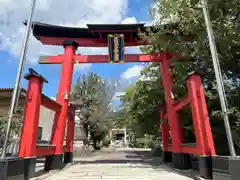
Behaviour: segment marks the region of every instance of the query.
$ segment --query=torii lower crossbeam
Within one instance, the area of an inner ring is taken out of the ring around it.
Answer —
[[[181,57],[177,57],[177,56],[170,53],[162,52],[164,53],[150,54],[133,54],[125,55],[124,57],[124,61],[125,63],[144,62],[160,62],[164,57],[169,56],[167,57],[171,57],[175,56],[178,60],[184,59]],[[74,55],[73,59],[73,63],[75,64],[84,63],[108,63],[108,55]],[[65,59],[65,55],[57,55],[55,56],[41,56],[39,60],[39,63],[42,64],[62,64],[62,63]]]

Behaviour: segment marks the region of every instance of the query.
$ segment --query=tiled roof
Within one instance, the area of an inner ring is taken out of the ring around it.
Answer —
[[[0,88],[0,92],[12,92],[14,88]],[[26,93],[26,89],[22,88],[21,87],[21,91]]]
[[[13,92],[13,89],[15,88],[0,88],[0,93],[4,93]],[[21,88],[21,93],[23,94],[21,94],[24,98],[26,96],[27,90],[23,88]],[[44,94],[41,95],[50,101],[55,102],[53,103],[57,103],[57,102]]]

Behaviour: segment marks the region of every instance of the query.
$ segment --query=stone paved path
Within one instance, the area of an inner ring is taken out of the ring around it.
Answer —
[[[163,165],[159,165],[159,161],[157,162],[150,158],[145,155],[146,153],[138,150],[130,149],[120,149],[116,150],[106,150],[104,154],[100,156],[94,158],[82,160],[75,160],[75,165],[69,167],[54,175],[50,177],[46,178],[46,180],[124,180],[122,179],[129,180],[191,180],[191,178],[178,174],[174,171],[167,167]]]

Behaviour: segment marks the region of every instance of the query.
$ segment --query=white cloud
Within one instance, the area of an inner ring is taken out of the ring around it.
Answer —
[[[38,0],[34,16],[34,20],[46,23],[58,25],[68,25],[78,27],[84,27],[88,23],[93,23],[98,24],[103,23],[107,24],[114,23],[135,23],[137,22],[135,17],[129,17],[123,20],[123,16],[125,15],[127,8],[127,0],[83,0],[79,1],[59,0]],[[25,27],[22,23],[28,16],[30,1],[26,0],[17,1],[15,0],[0,0],[0,46],[0,50],[4,50],[8,51],[15,56],[19,58],[23,40],[23,35],[25,31]],[[31,36],[27,57],[28,62],[35,64],[39,56],[42,55],[51,55],[63,53],[63,47],[44,46]],[[102,54],[107,52],[106,48],[79,48],[79,52],[82,54]],[[83,65],[75,69],[88,68],[91,65]]]
[[[137,78],[137,81],[156,81],[158,78],[154,76],[151,76],[151,74],[147,75],[149,74],[144,74],[140,76]],[[159,71],[159,67],[157,66],[152,66],[154,67],[150,67],[150,71],[151,70],[155,72],[158,72]]]
[[[75,64],[74,66],[74,70],[77,71],[85,70],[86,71],[90,69],[92,64]]]
[[[137,22],[137,21],[136,17],[129,17],[125,18],[124,20],[122,20],[121,24],[136,24]]]
[[[152,23],[154,24],[160,22],[162,23],[160,24],[167,24],[179,22],[178,21],[179,18],[178,15],[171,13],[166,17],[168,18],[166,18],[160,15],[162,14],[160,12],[159,14],[161,2],[159,1],[157,1],[153,3],[151,7],[152,13],[151,12],[153,20]]]
[[[121,78],[125,79],[129,79],[140,76],[141,70],[146,66],[142,65],[136,65],[126,70],[121,76]]]
[[[56,97],[50,97],[51,99],[55,101],[56,99]]]
[[[146,27],[147,26],[150,26],[154,24],[154,21],[142,21],[138,23],[144,23]]]
[[[119,96],[121,96],[125,94],[125,92],[115,92],[114,97],[113,95],[113,100],[119,100]]]
[[[142,53],[139,48],[138,46],[134,46],[132,47],[125,47],[125,54],[142,54]]]
[[[155,81],[158,79],[155,77],[141,76],[136,80],[143,81]]]

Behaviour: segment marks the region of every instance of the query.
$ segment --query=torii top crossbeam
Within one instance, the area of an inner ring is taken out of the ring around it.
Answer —
[[[152,26],[147,26],[143,23],[139,24],[87,24],[87,28],[70,27],[54,25],[43,23],[37,22],[33,22],[33,33],[34,37],[40,41],[45,45],[50,45],[63,46],[65,39],[72,40],[77,42],[79,47],[107,47],[107,35],[117,33],[124,35],[125,46],[135,46],[146,45],[148,42],[144,42],[139,38],[138,33],[140,32],[144,33],[148,33],[148,28],[153,32],[158,32],[161,30],[156,29]],[[169,30],[163,34],[168,37],[175,36],[170,32],[177,31],[179,36],[184,40],[191,40],[195,35],[186,34],[182,33],[180,29],[178,28],[178,24],[165,24],[167,25],[162,25],[162,29]],[[27,21],[23,22],[26,26]]]
[[[33,22],[34,26],[33,31],[33,35],[40,41],[45,45],[53,45],[62,46],[67,37],[68,40],[72,40],[78,43],[79,47],[107,47],[107,34],[119,33],[124,35],[125,46],[139,46],[145,44],[140,39],[138,35],[138,31],[146,32],[146,27],[142,24],[87,24],[87,28],[66,27],[62,26],[51,25],[37,22]]]
[[[124,40],[125,46],[136,46],[145,45],[148,43],[142,41],[138,35],[139,31],[140,32],[148,33],[147,29],[151,29],[152,31],[156,31],[150,26],[144,26],[144,24],[88,24],[86,28],[68,27],[46,24],[38,22],[33,22],[33,36],[45,45],[64,46],[64,41],[69,40],[76,42],[78,47],[108,47],[108,40],[107,38],[108,34],[112,34],[116,33],[124,35]],[[161,57],[164,53],[159,53],[157,54],[146,54],[140,55],[138,54],[124,55],[124,62],[158,62]],[[108,63],[108,55],[75,55],[73,59],[73,63]],[[61,64],[64,57],[64,55],[58,55],[56,56],[47,56],[40,57],[39,64]],[[173,24],[174,25],[166,25],[162,27],[172,29],[177,29],[177,26]],[[167,53],[167,56],[174,56],[178,59],[182,59],[182,57],[177,57],[176,54],[171,53]],[[184,39],[189,38],[189,36],[182,35]],[[171,34],[166,34],[166,36],[171,36]]]

